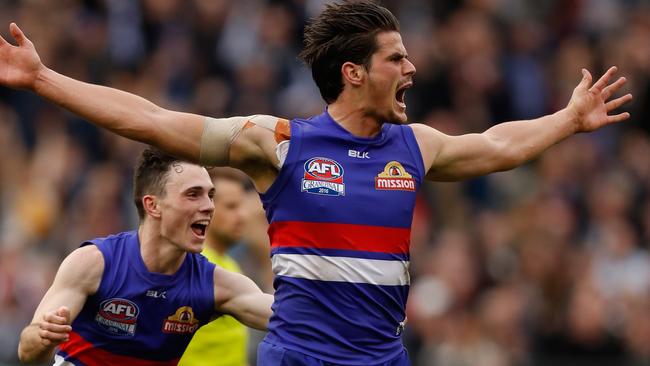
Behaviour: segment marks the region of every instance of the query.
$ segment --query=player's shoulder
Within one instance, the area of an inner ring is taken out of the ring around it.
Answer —
[[[88,293],[92,293],[97,290],[103,274],[105,265],[103,254],[96,245],[88,245],[76,249],[66,257],[59,268],[58,277],[70,286],[79,287],[84,288]]]
[[[436,130],[426,124],[420,123],[410,123],[406,125],[403,126],[410,128],[415,132],[429,132],[433,130],[435,131]]]
[[[446,135],[432,127],[422,123],[411,123],[404,126],[411,129],[416,138],[420,141],[432,141],[430,140],[436,141],[441,139]]]
[[[103,269],[104,265],[104,256],[100,249],[95,245],[87,245],[78,248],[71,252],[62,263],[62,265],[68,265],[80,271],[92,273]]]
[[[248,117],[247,123],[243,126],[244,131],[251,129],[259,129],[272,132],[276,143],[290,139],[290,121],[287,119],[269,115],[255,115]]]

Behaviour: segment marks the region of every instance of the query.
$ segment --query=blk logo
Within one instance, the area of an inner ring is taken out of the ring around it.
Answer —
[[[350,149],[349,151],[348,149],[348,156],[350,157],[362,159],[369,159],[369,153],[367,152],[362,152]]]
[[[149,290],[146,292],[146,296],[149,297],[166,299],[166,291],[159,291],[153,290]]]

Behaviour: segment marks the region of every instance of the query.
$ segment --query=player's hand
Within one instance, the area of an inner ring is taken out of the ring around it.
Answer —
[[[40,71],[44,67],[37,52],[33,44],[24,34],[15,23],[11,23],[9,29],[18,46],[14,46],[0,36],[0,85],[15,88],[34,90],[36,79]]]
[[[68,308],[62,305],[58,310],[48,312],[43,315],[43,320],[38,324],[39,328],[39,335],[44,346],[49,346],[56,345],[69,340],[69,334],[73,328],[70,325],[70,312]]]
[[[605,125],[626,120],[631,116],[626,112],[618,114],[609,114],[614,110],[632,100],[632,95],[629,94],[610,100],[611,96],[617,92],[626,82],[625,78],[621,77],[609,85],[610,78],[617,72],[617,67],[613,66],[595,83],[592,85],[592,76],[586,69],[582,69],[583,78],[579,84],[574,90],[570,101],[567,107],[568,111],[575,117],[576,127],[576,132],[587,132],[595,130]]]

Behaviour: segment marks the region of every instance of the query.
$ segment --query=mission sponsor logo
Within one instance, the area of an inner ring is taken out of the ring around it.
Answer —
[[[343,168],[339,163],[332,159],[320,157],[316,157],[308,160],[304,166],[304,177],[302,181],[302,187],[301,191],[314,194],[334,196],[341,196],[345,195],[345,185],[343,181],[344,172]]]
[[[162,330],[164,333],[185,334],[193,334],[199,327],[199,321],[195,317],[192,308],[188,306],[184,306],[177,309],[175,313],[164,320]]]
[[[398,161],[390,161],[385,167],[383,171],[379,173],[377,177],[375,177],[375,189],[380,190],[391,190],[412,191],[416,190],[415,180],[412,177]]]
[[[95,317],[95,321],[106,331],[114,335],[132,336],[135,334],[137,323],[137,318],[139,314],[139,308],[135,303],[129,300],[120,298],[114,298],[103,301],[100,305],[99,310]]]

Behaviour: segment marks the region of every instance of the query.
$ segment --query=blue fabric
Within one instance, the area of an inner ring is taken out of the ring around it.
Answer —
[[[262,341],[258,347],[257,362],[257,366],[339,366],[337,365],[346,366],[411,366],[408,355],[405,349],[396,357],[388,361],[377,364],[337,364],[323,361],[307,355]]]

